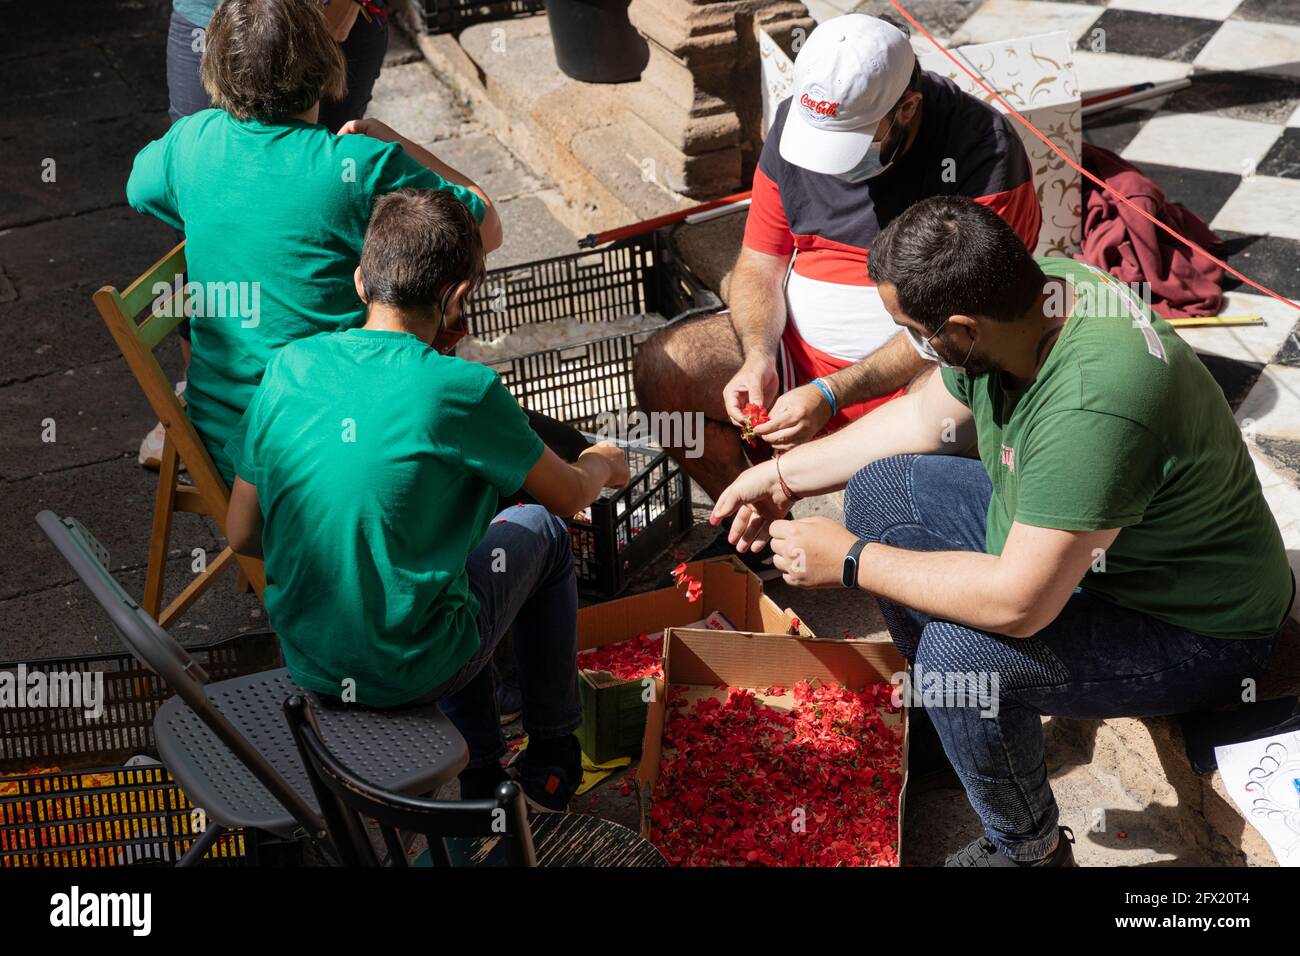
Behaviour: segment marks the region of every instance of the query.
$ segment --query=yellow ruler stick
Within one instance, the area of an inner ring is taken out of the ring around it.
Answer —
[[[1242,326],[1254,326],[1267,324],[1261,316],[1247,315],[1234,316],[1178,317],[1165,320],[1172,326],[1179,328],[1217,327]]]

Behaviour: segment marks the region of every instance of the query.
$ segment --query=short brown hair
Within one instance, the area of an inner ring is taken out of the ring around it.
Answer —
[[[431,317],[445,315],[453,289],[465,280],[474,288],[481,282],[485,270],[483,246],[477,221],[467,206],[445,190],[405,189],[381,196],[374,205],[365,238],[360,263],[362,283],[367,299]]]
[[[1047,277],[1011,226],[989,207],[965,196],[931,196],[914,203],[890,222],[873,241],[867,263],[869,278],[878,285],[893,284],[901,311],[935,334],[952,315],[961,314],[987,317],[996,321],[1017,321],[1023,319],[1043,291]]]
[[[342,97],[346,83],[346,63],[340,47],[328,27],[319,0],[221,0],[207,28],[201,67],[202,82],[214,105],[238,119],[270,120],[305,112],[325,95],[337,99]]]

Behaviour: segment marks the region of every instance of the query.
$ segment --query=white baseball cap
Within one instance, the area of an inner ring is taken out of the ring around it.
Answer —
[[[793,97],[779,144],[780,155],[787,161],[816,172],[837,175],[848,172],[862,160],[871,145],[876,127],[903,95],[913,72],[916,57],[904,32],[878,18],[860,14],[848,14],[825,21],[813,30],[796,56]]]

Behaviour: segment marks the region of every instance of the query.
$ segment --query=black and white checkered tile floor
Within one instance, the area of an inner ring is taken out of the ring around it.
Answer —
[[[949,47],[1062,31],[1077,39],[1075,69],[1085,94],[1137,82],[1192,78],[1191,87],[1157,100],[1084,118],[1084,139],[1114,151],[1140,167],[1174,200],[1201,216],[1226,241],[1217,254],[1236,269],[1284,297],[1300,303],[1300,0],[899,0],[938,41]],[[1228,276],[1222,315],[1262,315],[1264,326],[1183,330],[1184,337],[1200,352],[1227,395],[1254,446],[1256,464],[1297,569],[1300,573],[1300,311]],[[810,0],[809,8],[819,21],[847,12],[894,12],[887,0]]]

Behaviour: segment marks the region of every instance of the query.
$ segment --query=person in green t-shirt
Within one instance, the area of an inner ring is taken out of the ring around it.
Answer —
[[[1283,541],[1228,403],[1198,356],[1128,287],[1090,266],[1064,258],[1033,258],[1002,219],[978,202],[939,196],[911,206],[883,229],[867,266],[889,311],[920,353],[944,366],[920,387],[844,429],[747,471],[719,497],[711,521],[735,515],[728,537],[741,551],[769,545],[787,583],[808,587],[843,585],[875,594],[895,645],[912,664],[907,701],[924,707],[984,826],[985,835],[949,858],[954,866],[1073,865],[1072,834],[1060,825],[1044,762],[1042,714],[1088,719],[1175,714],[1227,702],[1264,671],[1295,592]],[[826,518],[778,521],[797,497],[845,488],[845,528]]]
[[[462,304],[483,276],[482,247],[469,209],[440,190],[402,190],[377,200],[354,281],[369,310],[364,326],[289,343],[275,354],[228,450],[237,472],[226,521],[230,545],[241,554],[265,556],[267,608],[293,679],[303,688],[358,704],[384,708],[438,701],[469,743],[470,762],[461,779],[463,797],[489,797],[504,777],[499,760],[505,751],[490,665],[494,648],[511,628],[529,746],[517,766],[521,785],[530,803],[561,810],[581,782],[581,753],[574,732],[582,720],[576,669],[576,580],[567,524],[556,515],[570,516],[588,506],[604,487],[621,487],[630,475],[622,450],[610,442],[590,446],[570,465],[546,448],[493,369],[443,353],[453,346]],[[538,503],[499,508],[498,501],[522,488]]]
[[[388,24],[386,16],[360,17],[360,5],[354,0],[324,0],[321,4],[331,35],[338,41],[346,63],[347,83],[340,100],[323,97],[316,122],[335,133],[348,121],[364,116],[388,48]],[[201,78],[201,62],[205,44],[206,28],[218,5],[218,0],[173,0],[166,47],[166,67],[170,118],[173,123],[186,116],[211,108],[213,104]],[[142,466],[155,470],[160,466],[166,429],[158,422],[141,442],[138,459]],[[184,319],[177,327],[177,333],[186,365],[190,343],[189,321]],[[183,379],[177,383],[177,393],[183,395],[186,383]]]
[[[313,0],[224,0],[208,24],[202,73],[215,107],[181,119],[137,155],[126,190],[130,206],[186,232],[188,283],[164,308],[184,308],[193,325],[186,400],[191,419],[227,482],[234,476],[224,449],[275,350],[299,338],[360,325],[365,313],[351,280],[374,198],[405,187],[447,190],[475,213],[487,251],[501,244],[500,219],[484,192],[469,179],[376,120],[352,120],[336,135],[317,123],[322,94],[337,95],[345,83],[345,62],[318,3]]]

